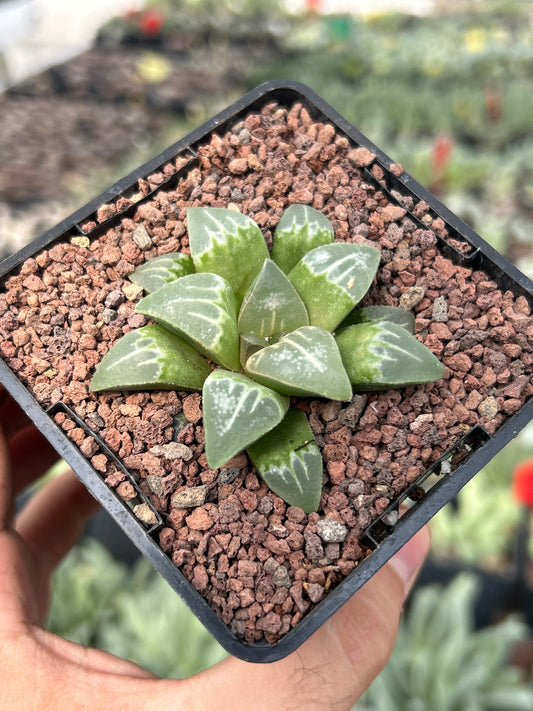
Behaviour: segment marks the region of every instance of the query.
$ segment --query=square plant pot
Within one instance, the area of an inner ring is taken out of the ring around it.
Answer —
[[[300,84],[276,81],[262,84],[0,265],[0,380],[123,530],[229,652],[249,661],[271,662],[292,652],[369,579],[418,530],[532,418],[533,284],[310,89]],[[298,404],[307,414],[325,463],[319,512],[307,514],[271,493],[243,453],[219,470],[208,469],[204,449],[201,394],[156,391],[91,393],[88,382],[104,354],[124,333],[146,322],[134,309],[143,293],[127,279],[135,267],[156,255],[188,249],[186,209],[191,206],[234,207],[255,219],[269,245],[283,210],[292,203],[308,203],[331,219],[337,241],[371,242],[382,250],[378,274],[363,303],[399,306],[416,314],[416,335],[445,364],[445,377],[436,383],[355,395],[348,404],[303,397]],[[175,493],[200,485],[207,498],[184,509],[174,507]],[[331,540],[318,523],[327,518],[342,528],[345,540]]]

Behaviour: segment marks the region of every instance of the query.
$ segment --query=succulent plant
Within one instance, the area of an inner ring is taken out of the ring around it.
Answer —
[[[323,470],[322,456],[303,410],[289,407],[291,397],[315,397],[350,401],[353,391],[394,388],[441,379],[445,367],[413,334],[414,317],[400,308],[381,306],[355,308],[369,289],[380,263],[380,250],[369,244],[334,242],[333,226],[323,214],[306,205],[292,205],[285,211],[276,230],[271,255],[259,227],[251,218],[232,209],[193,207],[186,212],[191,255],[176,253],[156,257],[135,270],[130,278],[147,292],[135,309],[156,322],[124,335],[105,355],[92,379],[91,390],[174,389],[181,391],[202,390],[206,456],[209,467],[217,469],[244,449],[269,487],[289,503],[310,512],[319,508]]]

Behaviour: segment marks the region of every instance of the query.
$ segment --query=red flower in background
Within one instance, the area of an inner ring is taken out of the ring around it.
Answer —
[[[439,194],[443,192],[446,184],[446,172],[451,159],[454,146],[454,142],[452,138],[444,134],[437,136],[433,144],[431,160],[432,160],[432,176],[431,189],[435,194]]]
[[[161,31],[164,21],[164,17],[162,13],[154,10],[148,10],[141,14],[139,21],[139,26],[144,35],[151,36],[157,35]]]
[[[513,476],[513,493],[515,497],[520,503],[533,509],[533,458],[520,464],[514,469]]]

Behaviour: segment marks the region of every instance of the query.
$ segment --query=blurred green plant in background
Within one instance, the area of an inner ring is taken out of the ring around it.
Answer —
[[[487,240],[526,271],[533,274],[530,225],[533,212],[533,173],[530,168],[533,148],[533,36],[530,30],[530,3],[510,2],[461,3],[451,12],[420,17],[390,12],[364,18],[345,16],[343,33],[337,31],[341,17],[312,15],[300,19],[285,38],[287,56],[272,64],[251,70],[249,85],[280,75],[307,83],[426,187],[431,189]],[[449,152],[439,166],[437,153],[443,137],[449,141]]]
[[[476,592],[476,583],[474,577],[462,575],[445,588],[437,586],[420,589],[414,599],[408,614],[401,624],[395,649],[388,664],[352,711],[530,711],[533,707],[533,688],[521,675],[519,670],[508,666],[507,662],[513,645],[524,638],[525,630],[517,620],[509,619],[496,626],[476,631],[473,624],[473,609]]]
[[[113,558],[102,545],[93,539],[87,539],[69,554],[53,576],[52,600],[47,629],[75,642],[105,650],[136,663],[162,677],[183,678],[190,676],[218,662],[225,656],[225,652],[164,580],[145,559],[141,559],[131,568]]]
[[[509,444],[460,491],[457,500],[457,508],[449,504],[431,520],[432,540],[432,550],[434,554],[443,558],[451,558],[483,567],[489,570],[500,570],[509,568],[511,564],[516,531],[522,516],[521,506],[513,496],[511,490],[513,470],[517,464],[531,456],[531,450],[522,438]],[[533,560],[533,537],[529,542],[530,554]]]

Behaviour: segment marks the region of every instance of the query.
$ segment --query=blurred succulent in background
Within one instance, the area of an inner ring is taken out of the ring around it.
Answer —
[[[191,255],[175,253],[154,258],[135,270],[130,278],[148,292],[135,309],[156,322],[124,335],[103,358],[91,382],[92,391],[146,389],[202,390],[206,456],[209,467],[218,469],[243,449],[271,489],[289,503],[310,512],[319,508],[323,471],[322,456],[303,410],[289,407],[291,396],[350,400],[354,391],[394,388],[441,379],[445,367],[411,332],[413,321],[405,311],[390,307],[355,308],[372,284],[380,262],[380,250],[369,244],[334,242],[333,226],[324,215],[308,206],[294,204],[285,211],[276,230],[271,255],[258,225],[249,217],[231,209],[195,207],[186,211]]]
[[[109,652],[136,663],[162,677],[184,678],[199,672],[224,658],[225,652],[209,633],[198,619],[176,595],[173,589],[156,573],[147,560],[141,558],[131,567],[115,559],[99,541],[87,537],[68,554],[54,574],[52,581],[52,595],[47,630],[85,646],[89,645]],[[176,640],[187,641],[177,645]]]
[[[444,711],[529,711],[533,706],[533,690],[530,684],[521,679],[520,670],[509,666],[507,662],[512,646],[526,637],[526,627],[515,619],[509,619],[498,625],[476,631],[474,627],[474,604],[478,589],[474,576],[462,575],[445,588],[438,586],[421,589],[416,593],[406,619],[401,624],[394,652],[386,667],[352,711],[420,711],[428,709]]]

